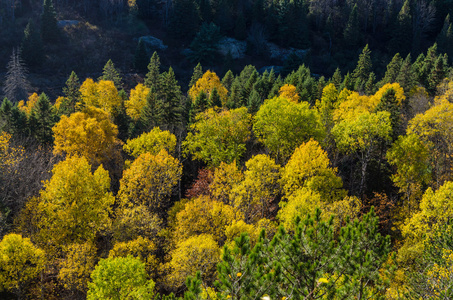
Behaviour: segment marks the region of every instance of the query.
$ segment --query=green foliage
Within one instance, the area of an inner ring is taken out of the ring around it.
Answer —
[[[80,85],[79,79],[76,73],[73,70],[66,82],[66,86],[62,88],[65,95],[65,98],[62,104],[61,103],[60,111],[64,114],[69,116],[70,114],[75,112],[76,108],[76,103],[80,101],[81,98]]]
[[[199,114],[195,118],[195,123],[190,126],[191,130],[188,134],[186,139],[183,143],[185,153],[193,155],[193,158],[201,160],[212,166],[217,166],[222,162],[228,162],[239,161],[246,149],[245,144],[250,137],[251,116],[247,112],[245,107],[227,111],[229,110],[220,111],[213,109],[209,109]]]
[[[154,52],[147,66],[148,72],[146,75],[145,82],[144,82],[146,86],[150,88],[154,88],[155,93],[159,88],[159,84],[160,80],[159,81],[160,75],[160,58],[157,53],[158,52]]]
[[[44,0],[43,5],[43,10],[41,16],[41,36],[44,42],[53,43],[59,40],[60,36],[59,30],[57,26],[56,12],[52,0]]]
[[[148,64],[148,54],[147,54],[144,42],[140,39],[138,42],[137,47],[135,51],[133,65],[136,70],[141,72],[145,71]]]
[[[322,140],[324,136],[320,118],[316,110],[310,108],[308,102],[295,103],[283,98],[280,97],[267,100],[260,108],[255,117],[253,128],[255,134],[258,138],[270,151],[273,156],[279,161],[284,162],[292,153],[296,147],[312,138],[318,140]]]
[[[200,13],[196,3],[194,0],[176,0],[173,4],[173,9],[172,14],[169,25],[170,33],[177,38],[186,40],[190,40],[194,36],[198,29],[201,19]]]
[[[151,280],[147,280],[147,275],[145,269],[145,264],[138,259],[130,256],[124,258],[121,257],[102,259],[96,267],[91,276],[92,282],[89,283],[89,287],[87,295],[87,299],[110,299],[114,300],[129,299],[153,299],[154,293],[154,282]]]
[[[110,58],[105,65],[103,69],[103,75],[98,79],[101,80],[110,81],[114,82],[116,89],[120,89],[122,85],[121,83],[122,79],[118,70],[116,69],[114,64]]]
[[[217,51],[217,45],[220,39],[220,31],[218,27],[213,23],[203,23],[200,30],[190,45],[191,52],[189,56],[190,60],[195,63],[200,63],[210,65],[213,63],[218,56]]]
[[[39,33],[36,29],[35,24],[30,20],[27,25],[24,31],[24,36],[22,40],[20,51],[25,63],[31,67],[38,67],[43,63],[44,59],[44,51],[41,37]]]

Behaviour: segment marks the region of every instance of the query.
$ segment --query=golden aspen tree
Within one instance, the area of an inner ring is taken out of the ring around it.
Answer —
[[[90,78],[87,78],[82,84],[80,88],[81,96],[82,103],[78,103],[79,107],[93,106],[102,109],[112,115],[116,108],[118,108],[121,104],[121,97],[120,97],[113,81],[101,80],[96,83]]]
[[[230,196],[232,191],[243,179],[243,174],[238,168],[236,162],[233,162],[229,164],[223,162],[216,168],[215,168],[211,184],[209,185],[209,189],[210,193],[214,199],[233,206],[236,206]]]
[[[221,82],[219,78],[215,73],[208,70],[208,71],[204,73],[202,77],[189,89],[188,94],[192,100],[194,102],[197,97],[202,91],[206,94],[208,99],[210,99],[212,91],[216,89],[219,96],[221,100],[222,106],[225,106],[227,99],[228,90],[224,86]]]
[[[146,152],[148,152],[153,155],[157,155],[161,150],[165,149],[169,154],[174,154],[176,145],[176,136],[168,131],[169,130],[163,131],[158,127],[154,127],[150,132],[141,134],[140,136],[136,138],[131,140],[127,140],[126,144],[123,146],[123,150],[127,153],[135,158]]]
[[[123,172],[123,176],[120,182],[120,188],[118,196],[123,207],[132,207],[136,205],[145,205],[149,208],[151,212],[162,213],[169,207],[169,199],[173,189],[182,175],[182,167],[178,159],[174,158],[163,148],[157,155],[153,155],[147,152],[140,155],[137,159],[133,161],[129,168]]]
[[[63,115],[58,123],[51,129],[54,133],[54,154],[79,155],[86,157],[94,164],[98,164],[112,158],[116,157],[117,153],[116,146],[120,143],[117,138],[118,130],[116,125],[112,123],[108,114],[104,111],[98,108],[92,107],[87,107],[81,112],[72,113],[69,117]]]
[[[299,103],[300,97],[295,86],[290,84],[284,84],[279,90],[279,97],[284,98],[295,103]]]
[[[140,83],[134,88],[130,92],[129,99],[125,101],[126,112],[128,116],[130,116],[133,120],[137,121],[141,116],[143,110],[147,103],[147,97],[151,89]]]

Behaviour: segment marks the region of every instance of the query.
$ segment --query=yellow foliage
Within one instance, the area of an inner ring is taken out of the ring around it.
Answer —
[[[94,164],[98,164],[114,157],[117,155],[115,146],[120,143],[117,139],[118,130],[116,125],[112,123],[107,113],[100,109],[93,107],[86,107],[83,112],[77,112],[68,117],[63,115],[60,120],[52,129],[54,133],[54,154],[79,155],[86,157]]]
[[[120,188],[118,195],[122,206],[127,207],[137,205],[147,205],[151,211],[156,212],[162,211],[162,209],[167,208],[169,203],[166,202],[171,194],[173,187],[176,185],[182,174],[182,167],[178,159],[174,158],[163,148],[157,155],[153,155],[147,152],[140,155],[131,165],[128,169],[123,172],[123,176],[120,182]]]
[[[372,95],[370,100],[372,104],[373,102],[373,107],[376,108],[378,104],[379,104],[381,100],[383,95],[390,89],[393,89],[395,92],[395,97],[397,101],[399,107],[402,107],[403,103],[406,99],[403,88],[398,84],[400,83],[388,83],[381,87],[373,96]]]
[[[0,132],[0,170],[6,175],[9,167],[13,166],[21,160],[25,150],[21,147],[12,147],[10,144],[11,135],[5,132]]]
[[[299,103],[300,96],[299,95],[295,86],[288,84],[284,84],[279,90],[279,96],[288,100],[295,103]]]
[[[149,274],[155,274],[158,266],[158,261],[154,254],[157,249],[156,245],[150,240],[146,238],[140,236],[135,239],[127,242],[119,242],[114,244],[113,249],[109,253],[109,258],[122,257],[126,257],[129,255],[138,258],[145,263],[145,268]]]
[[[138,137],[131,140],[127,140],[126,144],[123,147],[124,151],[135,158],[146,152],[148,152],[153,155],[157,155],[161,150],[165,149],[168,153],[173,154],[175,150],[176,144],[176,136],[168,131],[162,131],[159,127],[155,127],[149,133],[144,133]]]
[[[261,154],[255,156],[246,162],[246,166],[247,170],[244,173],[244,180],[234,187],[230,196],[231,203],[242,211],[245,215],[248,221],[261,218],[268,216],[270,203],[273,201],[280,191],[280,166],[275,163],[275,161],[265,154]]]
[[[319,193],[323,201],[331,202],[342,198],[347,194],[342,188],[342,179],[336,175],[338,169],[329,167],[330,161],[326,153],[321,147],[317,141],[310,140],[296,149],[282,172],[282,179],[283,187],[286,197],[290,197],[295,192],[303,188],[309,188],[314,192]]]
[[[66,251],[65,259],[60,262],[60,270],[58,276],[58,278],[63,284],[66,289],[75,290],[86,292],[88,287],[88,282],[91,274],[94,269],[96,262],[96,248],[91,241],[81,244],[71,244]]]
[[[100,80],[99,82],[95,83],[92,78],[87,78],[82,84],[80,88],[82,103],[78,103],[78,107],[93,106],[102,109],[107,112],[111,115],[121,104],[121,99],[115,86],[113,81]]]
[[[225,233],[226,227],[232,224],[236,220],[241,220],[243,217],[240,212],[236,212],[234,208],[227,204],[213,200],[206,196],[201,196],[185,204],[185,208],[176,214],[176,225],[174,234],[174,238],[177,242],[199,234],[210,234],[217,242],[221,243],[226,240]]]
[[[338,107],[333,113],[333,119],[335,122],[339,122],[343,120],[352,119],[357,115],[361,113],[368,112],[372,111],[375,107],[376,104],[370,101],[370,97],[365,95],[361,95],[356,92],[351,92],[348,96],[346,100],[341,102]]]
[[[58,111],[63,103],[64,103],[65,99],[64,97],[60,96],[56,99],[54,106],[54,108]]]
[[[62,246],[74,243],[83,243],[87,241],[93,241],[97,233],[110,227],[111,221],[109,216],[115,199],[110,191],[110,178],[108,172],[101,166],[93,173],[87,159],[83,157],[73,156],[55,165],[52,171],[52,178],[44,184],[44,188],[41,192],[36,214],[40,217],[38,222],[40,241],[49,247]]]
[[[438,226],[446,224],[453,218],[453,182],[447,181],[435,192],[430,188],[424,194],[420,203],[420,211],[407,219],[401,229],[405,242],[399,254],[401,259],[414,258],[422,254],[425,241],[427,241]]]
[[[167,278],[171,286],[179,288],[183,286],[185,281],[188,276],[194,276],[196,272],[200,270],[204,281],[213,280],[217,264],[220,259],[220,249],[212,236],[208,234],[200,234],[202,235],[193,236],[178,243],[176,249],[171,254],[171,260],[168,265],[172,271]]]
[[[244,177],[242,173],[238,168],[235,162],[228,164],[222,162],[219,167],[215,168],[212,182],[209,187],[212,197],[217,200],[226,203],[228,203],[234,206],[230,199],[230,195],[234,187],[242,181]]]
[[[26,283],[31,280],[37,277],[42,269],[44,268],[45,260],[45,255],[42,250],[34,246],[28,238],[22,238],[22,236],[17,234],[9,234],[4,236],[0,243],[0,289],[5,289],[15,291],[22,293]]]
[[[124,208],[120,209],[113,224],[113,236],[115,241],[126,241],[135,239],[140,236],[151,239],[155,237],[161,228],[161,219],[157,215],[150,212],[146,206],[142,205],[138,205],[131,208]]]
[[[140,83],[135,87],[135,88],[130,91],[130,95],[129,100],[125,101],[126,112],[128,116],[129,116],[135,121],[139,119],[141,115],[143,108],[146,106],[147,102],[146,98],[150,91],[150,88],[149,88],[144,85]]]
[[[27,114],[28,117],[30,115],[32,110],[35,106],[39,98],[38,94],[36,93],[32,93],[34,94],[30,95],[26,104],[24,104],[24,100],[20,100],[18,104],[18,108]]]
[[[208,70],[208,71],[204,73],[202,77],[192,86],[188,92],[188,94],[192,100],[193,103],[202,90],[204,91],[209,99],[214,88],[216,89],[220,97],[223,106],[225,105],[227,98],[228,90],[224,87],[216,73],[212,72]]]
[[[263,229],[265,230],[267,236],[273,236],[277,229],[277,225],[273,222],[268,219],[264,218],[259,220],[256,224],[248,224],[241,220],[234,220],[231,224],[227,226],[225,230],[225,234],[227,239],[227,243],[231,243],[236,238],[240,236],[244,232],[248,233],[251,241],[252,245],[258,240],[260,234]]]
[[[285,228],[290,229],[294,229],[294,221],[297,216],[303,218],[309,213],[313,214],[316,208],[324,208],[324,204],[321,198],[320,194],[308,188],[302,188],[295,191],[287,198],[289,200],[286,202],[280,202],[281,208],[278,214],[278,217]]]

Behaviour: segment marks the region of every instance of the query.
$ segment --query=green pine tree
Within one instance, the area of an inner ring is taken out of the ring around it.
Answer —
[[[369,75],[369,77],[364,86],[364,91],[366,95],[371,95],[375,93],[376,91],[376,87],[375,83],[376,79],[376,76],[374,72],[371,72]]]
[[[103,75],[98,79],[103,80],[113,81],[115,85],[115,87],[119,90],[121,89],[122,85],[121,83],[122,79],[120,75],[120,72],[116,69],[114,64],[110,58],[107,63],[105,65],[103,69]]]
[[[81,94],[80,89],[80,84],[79,79],[77,75],[74,71],[72,71],[67,81],[66,80],[66,85],[63,89],[63,93],[65,94],[65,98],[60,109],[60,111],[64,114],[69,115],[76,111],[76,104],[80,99]]]
[[[338,90],[339,89],[343,80],[342,77],[340,69],[337,67],[333,75],[330,80],[335,86]]]
[[[157,92],[159,88],[160,74],[160,58],[156,52],[154,52],[151,58],[147,67],[148,71],[146,75],[145,80],[144,82],[147,87],[152,88]]]
[[[232,84],[234,80],[234,76],[232,71],[230,70],[228,70],[224,77],[222,79],[222,83],[228,91],[230,91]]]
[[[203,71],[202,67],[200,63],[198,63],[195,67],[193,73],[193,74],[189,83],[189,90],[203,75]]]
[[[219,41],[221,37],[220,33],[220,29],[213,23],[203,23],[202,27],[190,45],[190,48],[192,51],[189,56],[190,60],[195,63],[200,63],[208,65],[213,64],[218,57],[217,46]]]
[[[359,57],[357,65],[355,69],[352,74],[352,79],[353,77],[355,89],[361,91],[369,78],[370,72],[372,71],[371,52],[367,44],[363,49],[362,52]]]
[[[57,24],[56,12],[52,0],[44,0],[43,5],[43,11],[41,15],[41,36],[43,41],[46,42],[53,43],[59,40],[60,34]]]
[[[214,88],[211,93],[209,101],[210,106],[213,107],[222,107],[221,99],[219,94],[217,88]]]
[[[414,70],[411,60],[411,56],[409,53],[403,62],[402,62],[400,70],[396,80],[404,90],[407,95],[414,86],[415,86],[416,82]]]
[[[136,48],[134,56],[134,67],[137,71],[144,72],[146,69],[148,62],[148,55],[145,46],[144,42],[140,39]]]
[[[398,52],[402,55],[407,55],[411,50],[412,41],[413,37],[411,8],[411,0],[406,0],[399,13],[397,19],[396,28],[392,32],[392,36],[391,47],[394,53]]]
[[[28,66],[32,67],[39,66],[43,63],[44,59],[44,52],[43,45],[41,37],[39,33],[36,29],[34,23],[30,20],[27,25],[24,31],[24,37],[21,44],[21,54],[24,61]]]
[[[403,61],[403,60],[398,52],[392,59],[390,63],[387,65],[387,69],[383,79],[380,81],[379,86],[383,86],[384,84],[397,82],[396,81],[396,77],[397,78],[401,68]]]
[[[52,106],[49,99],[45,93],[42,93],[39,97],[35,107],[33,108],[35,111],[37,122],[37,126],[36,130],[34,134],[37,140],[42,144],[50,145],[53,141],[53,135],[52,128],[56,122],[55,116],[52,110]]]
[[[358,9],[357,4],[355,4],[349,16],[349,18],[343,33],[344,43],[346,47],[353,49],[358,45],[360,36],[359,23],[358,13]]]
[[[201,20],[200,12],[194,0],[174,0],[173,5],[172,14],[170,18],[170,22],[169,26],[170,32],[174,37],[185,40],[189,40],[193,38],[199,27]]]
[[[394,140],[402,133],[399,127],[401,123],[401,112],[398,104],[398,100],[396,98],[396,94],[394,89],[388,89],[383,95],[380,102],[376,108],[376,111],[388,111],[390,114],[390,121],[392,129],[392,137]]]
[[[176,80],[174,72],[172,68],[170,67],[168,72],[164,72],[161,76],[160,84],[161,88],[158,92],[158,105],[160,106],[160,110],[161,114],[159,118],[161,123],[159,125],[163,126],[173,132],[175,128],[182,125],[183,119],[183,110],[181,105],[182,95],[180,88]]]

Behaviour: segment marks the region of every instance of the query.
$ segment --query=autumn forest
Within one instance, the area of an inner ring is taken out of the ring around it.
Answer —
[[[52,0],[0,0],[0,158],[0,299],[153,299],[158,300],[237,299],[453,299],[453,31],[450,19],[453,2],[446,0],[162,0]]]

